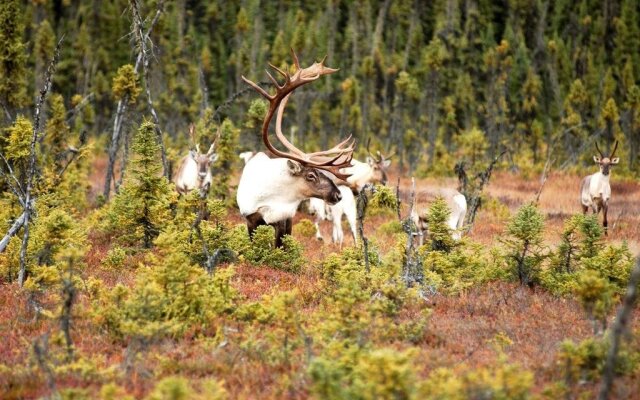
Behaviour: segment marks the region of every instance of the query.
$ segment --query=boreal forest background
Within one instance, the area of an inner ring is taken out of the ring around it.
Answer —
[[[380,1],[273,2],[147,1],[140,3],[143,29],[149,28],[159,6],[163,10],[150,34],[148,78],[161,129],[168,140],[186,141],[187,126],[211,109],[209,116],[218,122],[227,117],[242,129],[240,146],[250,150],[261,150],[255,125],[264,111],[259,101],[250,106],[254,95],[241,80],[241,75],[264,82],[266,61],[282,66],[291,64],[290,47],[297,52],[303,64],[327,56],[327,65],[341,68],[339,73],[294,96],[285,123],[296,144],[307,149],[323,147],[352,132],[362,146],[371,137],[375,147],[398,152],[401,165],[424,172],[451,174],[457,158],[492,156],[507,148],[507,165],[515,170],[552,160],[555,166],[565,169],[591,162],[595,140],[605,153],[619,139],[622,167],[616,171],[637,173],[640,138],[640,23],[640,3],[633,0],[536,1],[532,0],[496,1],[474,0],[406,1]],[[29,115],[57,40],[64,35],[58,70],[54,77],[52,92],[61,95],[66,110],[80,109],[72,114],[74,135],[104,136],[107,146],[122,89],[114,80],[123,66],[135,64],[137,54],[130,5],[127,1],[7,1],[0,6],[0,84],[1,124],[8,127],[20,113]],[[146,106],[144,93],[135,98],[124,119],[125,131],[138,126]],[[139,77],[132,85],[143,86]]]

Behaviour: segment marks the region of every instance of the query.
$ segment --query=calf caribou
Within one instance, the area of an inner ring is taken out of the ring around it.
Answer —
[[[596,141],[596,148],[601,157],[593,156],[595,163],[599,165],[600,171],[594,174],[586,176],[582,181],[580,190],[581,196],[581,203],[584,215],[591,208],[594,214],[598,214],[602,209],[603,215],[603,224],[605,236],[608,234],[608,222],[607,218],[609,202],[611,197],[610,176],[610,172],[611,166],[619,164],[619,158],[614,156],[618,146],[618,141],[616,141],[613,150],[609,156],[605,157],[599,148]]]
[[[377,150],[377,157],[372,154],[369,150],[369,140],[367,146],[368,156],[365,163],[356,160],[352,160],[352,166],[343,170],[352,174],[347,180],[348,185],[337,185],[342,194],[342,200],[338,203],[334,205],[327,205],[322,199],[310,199],[310,211],[316,215],[315,225],[316,229],[316,238],[319,240],[324,240],[320,229],[320,222],[323,220],[333,220],[332,240],[341,247],[344,238],[344,234],[342,228],[342,215],[346,216],[355,243],[357,238],[356,231],[356,202],[353,191],[359,192],[367,184],[373,184],[378,183],[385,185],[387,181],[387,171],[390,165],[392,154],[386,157]]]
[[[243,80],[269,101],[269,108],[262,125],[262,141],[274,158],[271,158],[264,153],[257,153],[245,164],[237,191],[237,201],[241,213],[246,219],[249,233],[251,237],[256,228],[261,225],[271,225],[275,227],[276,246],[282,247],[282,236],[291,233],[293,218],[301,201],[313,197],[321,198],[331,204],[335,204],[341,200],[341,194],[335,183],[325,173],[330,174],[341,180],[347,179],[350,175],[339,170],[350,166],[355,143],[350,136],[331,149],[312,153],[305,153],[291,144],[282,133],[281,128],[282,117],[289,96],[295,89],[320,77],[338,71],[324,65],[324,59],[304,69],[300,67],[297,56],[292,52],[296,72],[292,75],[270,64],[285,79],[282,85],[267,71],[268,76],[276,88],[276,92],[272,95],[253,82],[242,76]],[[269,140],[268,135],[269,124],[277,108],[277,113],[275,133],[280,143],[288,149],[288,153],[276,149]]]
[[[200,194],[204,197],[208,191],[212,181],[211,164],[216,161],[218,156],[214,152],[216,143],[220,133],[218,129],[218,134],[207,152],[202,154],[197,143],[194,150],[190,150],[188,155],[184,156],[181,160],[178,168],[173,178],[177,190],[180,195],[186,194],[196,189],[200,189]],[[194,140],[194,126],[190,125],[190,137]]]
[[[447,225],[451,231],[451,235],[454,240],[460,240],[462,236],[462,230],[467,210],[467,202],[465,196],[455,189],[441,188],[429,193],[430,197],[441,197],[445,202],[451,212],[447,221]],[[428,231],[428,222],[426,216],[426,210],[421,214],[414,208],[411,217],[418,230],[419,245],[423,245],[424,237]]]

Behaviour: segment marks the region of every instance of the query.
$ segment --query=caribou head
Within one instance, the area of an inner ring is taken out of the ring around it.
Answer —
[[[618,146],[618,141],[616,140],[613,150],[609,156],[605,157],[602,152],[599,148],[596,141],[596,148],[601,157],[595,156],[593,158],[595,163],[599,165],[601,173],[606,176],[610,175],[610,170],[611,166],[619,164],[619,158],[614,156]]]
[[[394,152],[390,155],[385,157],[380,151],[376,151],[376,156],[369,150],[370,138],[367,143],[367,151],[369,155],[366,159],[367,163],[371,169],[372,173],[370,181],[373,183],[380,183],[386,185],[388,180],[387,171],[390,165],[391,161],[390,159],[394,156]]]

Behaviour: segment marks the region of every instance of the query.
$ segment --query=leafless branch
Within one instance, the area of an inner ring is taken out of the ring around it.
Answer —
[[[94,97],[94,93],[90,93],[82,99],[75,107],[67,111],[66,118],[66,123],[70,123],[78,112],[88,103],[90,99]]]
[[[631,314],[637,298],[638,285],[640,282],[640,257],[638,257],[628,283],[627,290],[623,303],[618,311],[611,335],[611,342],[603,370],[603,375],[602,382],[598,398],[600,400],[608,400],[613,384],[615,368],[622,335],[627,328]]]
[[[552,165],[554,160],[551,159],[551,154],[552,154],[551,150],[550,150],[544,167],[540,182],[540,186],[537,192],[535,197],[534,202],[537,205],[539,202],[540,197],[545,184],[547,180],[551,165]]]
[[[139,58],[141,54],[142,59],[143,73],[143,78],[146,96],[148,106],[154,122],[154,126],[158,139],[161,151],[161,155],[163,167],[163,173],[168,179],[169,169],[168,162],[162,136],[162,132],[160,128],[160,122],[158,116],[154,107],[149,82],[149,75],[148,71],[149,67],[149,56],[148,54],[152,48],[147,47],[147,42],[150,41],[149,36],[144,34],[142,29],[143,27],[139,9],[138,0],[131,0],[132,13],[134,21],[134,31],[136,36],[137,44],[139,48]],[[162,7],[162,1],[158,7]]]
[[[114,171],[118,150],[120,146],[120,142],[123,120],[125,114],[130,100],[127,94],[123,98],[119,100],[117,104],[110,144],[108,149],[109,161],[107,168],[103,193],[105,200],[109,198],[112,182],[115,182]],[[164,0],[160,0],[157,5],[156,12],[152,21],[143,37],[143,42],[147,41],[153,29],[159,20],[164,8]],[[143,54],[140,50],[137,55],[134,67],[134,72],[137,76],[143,63]],[[135,31],[129,34],[135,34]],[[121,176],[120,182],[123,180]],[[116,189],[118,185],[116,181]],[[122,169],[124,171],[124,165]]]
[[[0,157],[4,162],[8,172],[8,174],[4,172],[4,170],[0,167],[0,175],[4,176],[10,188],[14,193],[23,207],[25,206],[24,201],[24,192],[20,183],[15,175],[11,166],[6,159],[2,153],[0,153]],[[11,182],[12,179],[16,186]]]
[[[25,215],[24,211],[14,222],[3,238],[0,242],[0,254],[4,251],[10,240],[19,230],[24,224],[25,220]]]
[[[40,126],[41,110],[52,83],[52,77],[58,62],[61,45],[64,38],[64,34],[56,45],[53,57],[47,68],[45,75],[44,85],[40,92],[40,95],[35,107],[34,116],[33,131],[30,146],[30,158],[26,181],[26,188],[24,192],[24,228],[23,239],[20,254],[20,268],[18,278],[18,282],[21,288],[26,277],[26,254],[29,237],[29,225],[33,204],[31,192],[33,188],[33,181],[36,171],[37,158],[36,149],[36,143],[38,142],[40,133]]]

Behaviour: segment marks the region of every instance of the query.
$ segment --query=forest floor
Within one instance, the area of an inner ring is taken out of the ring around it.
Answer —
[[[496,364],[503,357],[535,373],[535,388],[540,388],[558,378],[557,351],[562,340],[580,341],[593,335],[592,326],[578,302],[571,298],[557,297],[543,290],[523,288],[516,284],[494,282],[453,295],[438,294],[430,297],[431,311],[427,332],[416,345],[420,353],[417,358],[425,363],[421,374],[427,374],[437,368],[470,369]],[[220,365],[226,365],[223,377],[231,398],[304,398],[309,394],[304,390],[278,393],[277,375],[288,371],[274,371],[251,360],[246,364],[230,356],[231,352],[222,353],[188,335],[178,340],[158,344],[161,355],[137,361],[142,365],[126,385],[137,398],[148,392],[158,370],[196,376],[222,374]],[[302,243],[309,266],[297,275],[264,267],[237,264],[233,283],[246,300],[258,300],[265,295],[295,288],[303,298],[314,298],[319,288],[317,268],[310,267],[339,249],[330,243],[330,222],[323,222],[324,242],[311,238],[296,238]],[[490,199],[479,212],[475,225],[468,236],[470,240],[489,246],[497,245],[511,214],[521,205],[533,199],[539,187],[538,178],[528,179],[505,172],[494,173],[486,192]],[[0,345],[0,360],[7,365],[30,365],[34,372],[38,368],[27,360],[33,356],[33,339],[51,329],[51,323],[33,320],[27,298],[15,284],[5,284],[0,292],[0,335],[3,339]],[[640,253],[640,183],[617,179],[612,177],[613,196],[610,207],[610,232],[605,241],[617,243],[626,241],[633,255]],[[581,211],[578,198],[580,177],[567,174],[551,173],[540,198],[540,208],[545,217],[545,241],[550,244],[557,243],[565,218]],[[88,321],[80,318],[71,331],[78,353],[99,355],[102,364],[116,367],[124,362],[127,350],[90,325]],[[130,286],[135,278],[135,271],[106,271],[99,265],[110,245],[91,235],[92,249],[87,258],[86,275],[101,278],[108,287],[120,283]],[[26,374],[23,387],[5,387],[0,370],[0,389],[8,390],[2,398],[32,398],[50,392],[43,375],[35,385]],[[380,215],[365,220],[365,233],[384,254],[394,242],[381,235],[377,227],[395,217]],[[434,187],[456,187],[453,179],[430,179],[417,180],[418,202]],[[640,398],[640,382],[628,378],[617,388],[620,398]],[[244,222],[236,209],[228,211],[231,224]],[[95,193],[102,190],[100,174],[92,176]],[[402,178],[400,184],[402,193],[408,193],[411,180]],[[74,381],[57,381],[57,387],[74,386]],[[313,220],[312,216],[299,213],[294,223],[305,218]],[[350,235],[345,233],[345,246],[353,244]],[[499,337],[508,337],[508,344],[499,344]],[[314,307],[318,304],[310,300],[305,306]],[[637,327],[640,313],[636,312],[634,318]],[[392,175],[389,182],[396,182],[397,178]],[[89,300],[81,298],[81,302],[88,304]]]

